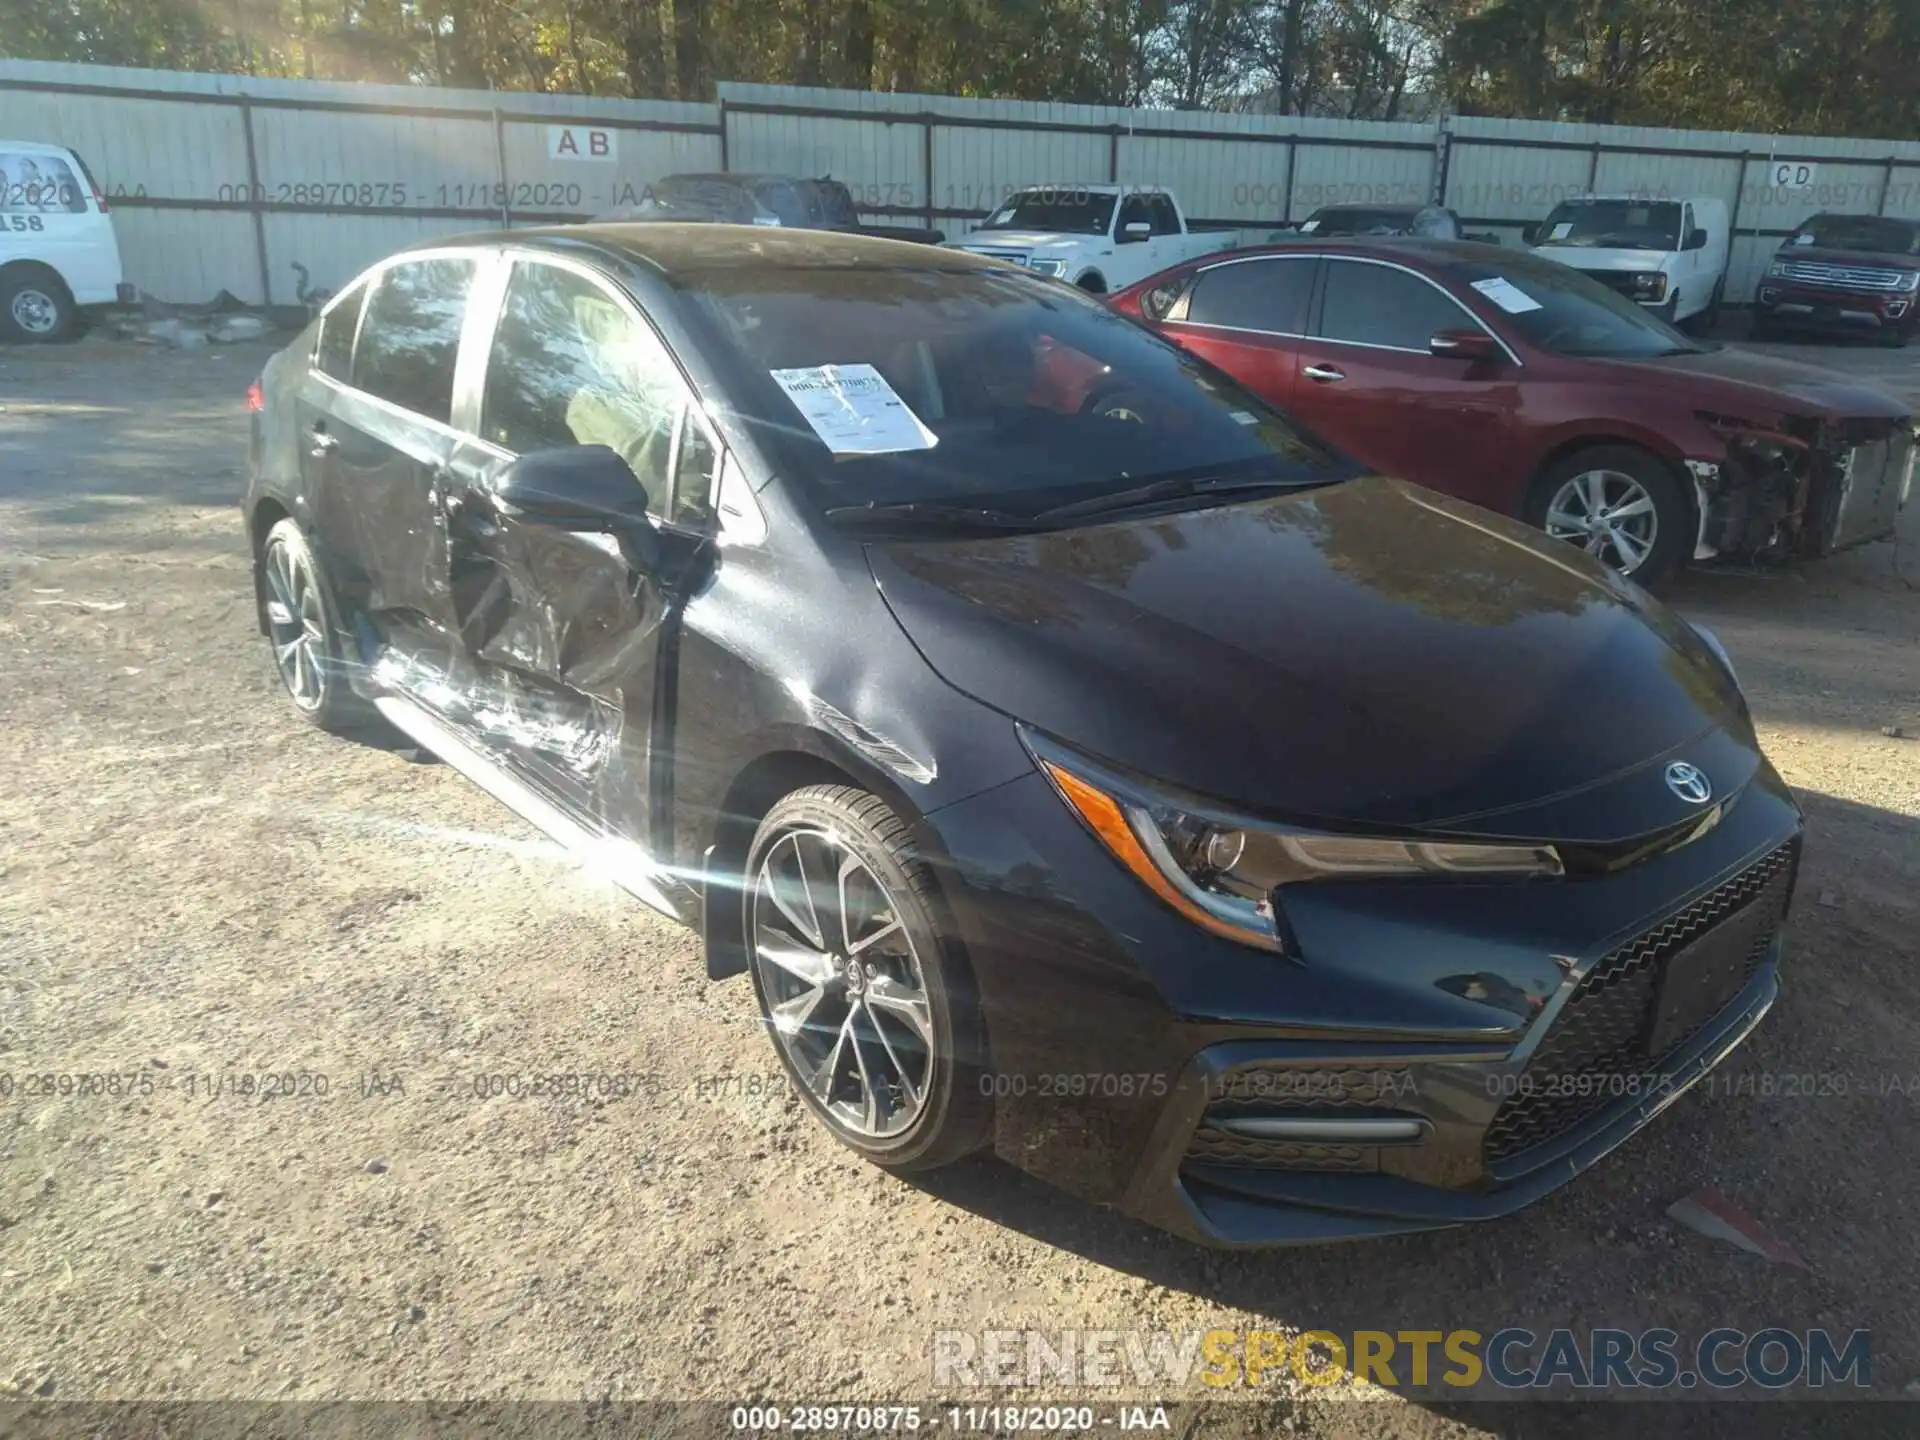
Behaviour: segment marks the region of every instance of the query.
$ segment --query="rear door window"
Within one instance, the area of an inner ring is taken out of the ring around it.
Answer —
[[[84,214],[88,209],[86,189],[67,159],[56,154],[13,151],[0,147],[0,213],[14,215]]]
[[[1287,335],[1302,334],[1317,261],[1310,257],[1239,261],[1212,267],[1199,273],[1184,319],[1195,324]]]
[[[525,260],[514,262],[488,362],[482,401],[481,432],[486,441],[515,454],[582,444],[606,444],[626,460],[647,493],[649,510],[665,515],[671,490],[669,469],[676,421],[688,393],[674,360],[650,327],[600,285],[569,268]]]
[[[433,258],[395,263],[380,274],[367,301],[352,362],[353,385],[419,415],[444,423],[450,418],[454,373],[467,295],[478,262],[465,258]]]
[[[363,282],[350,290],[323,315],[315,363],[320,372],[343,383],[349,383],[356,334],[367,285]]]
[[[1445,293],[1418,275],[1385,265],[1329,258],[1319,334],[1325,339],[1427,353],[1430,336],[1441,329],[1477,328],[1476,322]]]

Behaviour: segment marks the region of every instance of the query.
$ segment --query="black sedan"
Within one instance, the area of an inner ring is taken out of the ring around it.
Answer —
[[[710,976],[750,973],[773,1044],[805,1103],[837,1137],[881,1166],[923,1169],[988,1148],[1041,1177],[1204,1242],[1255,1245],[1427,1228],[1510,1213],[1628,1138],[1743,1039],[1771,1004],[1802,819],[1762,752],[1718,644],[1576,551],[1477,508],[1357,470],[1219,371],[1066,287],[948,250],[765,229],[654,224],[490,233],[397,254],[350,285],[257,382],[247,513],[260,621],[295,707],[332,731],[396,727],[654,906],[699,929]]]

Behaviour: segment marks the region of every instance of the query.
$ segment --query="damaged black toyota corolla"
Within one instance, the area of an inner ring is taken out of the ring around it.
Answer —
[[[986,261],[882,240],[654,224],[495,233],[399,254],[351,285],[258,382],[248,512],[261,621],[294,704],[327,729],[393,725],[652,904],[700,929],[710,975],[750,972],[773,1044],[805,1102],[836,1136],[881,1166],[922,1169],[989,1147],[1036,1175],[1201,1241],[1255,1245],[1426,1228],[1511,1213],[1617,1146],[1738,1044],[1771,1005],[1802,820],[1756,740],[1732,670],[1716,643],[1572,548],[1467,505],[1355,469],[1220,373],[1068,288]]]

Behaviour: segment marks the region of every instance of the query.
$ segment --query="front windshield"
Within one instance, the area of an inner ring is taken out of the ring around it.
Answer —
[[[1110,232],[1116,196],[1112,194],[1092,194],[1085,191],[1037,189],[1014,193],[977,228],[984,230],[1030,230],[1038,232],[1106,235]]]
[[[1698,353],[1703,348],[1637,304],[1578,271],[1551,261],[1512,255],[1494,264],[1461,261],[1452,271],[1500,308],[1503,321],[1534,347],[1557,354],[1586,358],[1643,359],[1681,353]]]
[[[1411,233],[1415,212],[1402,209],[1376,209],[1341,207],[1316,211],[1301,227],[1303,231],[1325,236],[1397,235]]]
[[[981,508],[1024,515],[1165,479],[1322,483],[1349,473],[1337,459],[1230,378],[1071,288],[1022,273],[998,270],[864,267],[717,270],[689,277],[687,284],[737,377],[732,394],[744,420],[764,438],[782,472],[813,483],[824,508],[917,504]],[[845,390],[848,418],[861,406],[887,428],[882,453],[863,453],[810,403]]]
[[[1920,227],[1910,222],[1873,216],[1823,214],[1812,217],[1786,242],[1789,247],[1808,246],[1898,255],[1920,254]]]
[[[1628,200],[1582,200],[1562,203],[1552,211],[1540,230],[1538,244],[1597,248],[1676,250],[1680,244],[1681,203]]]
[[[731,180],[701,177],[668,177],[648,187],[636,208],[637,215],[647,218],[682,220],[701,220],[729,223],[750,223],[757,212],[754,200],[744,188]]]

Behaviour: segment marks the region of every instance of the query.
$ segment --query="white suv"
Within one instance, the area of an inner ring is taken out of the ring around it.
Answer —
[[[62,146],[0,139],[0,340],[48,342],[69,338],[75,332],[81,309],[134,301],[135,291],[123,278],[119,252],[106,201],[78,155]]]

